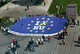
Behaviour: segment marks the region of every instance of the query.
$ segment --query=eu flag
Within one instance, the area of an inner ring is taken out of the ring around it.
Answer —
[[[64,29],[66,21],[66,19],[64,18],[53,17],[47,16],[37,16],[33,17],[21,17],[18,22],[17,22],[12,26],[8,32],[9,32],[16,35],[23,36],[40,36],[45,35],[46,36],[50,35],[51,36],[56,34],[62,30]]]

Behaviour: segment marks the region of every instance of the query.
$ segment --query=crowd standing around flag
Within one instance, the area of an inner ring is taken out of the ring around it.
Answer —
[[[25,45],[25,50],[33,52],[35,52],[35,47],[39,47],[39,45],[44,45],[44,41],[45,42],[49,43],[48,42],[50,43],[51,39],[51,36],[45,37],[43,34],[42,37],[35,40],[35,38],[31,37],[31,39],[28,43],[28,45]],[[8,48],[6,52],[4,53],[6,54],[10,54],[10,50],[11,51],[15,54],[18,54],[19,51],[16,49],[20,47],[20,45],[17,40],[13,37],[13,39],[10,46],[8,46]],[[58,40],[62,40],[62,44],[65,45],[65,36],[68,36],[68,32],[66,27],[63,31],[62,29],[62,33],[58,33],[57,37],[58,35]],[[46,38],[47,38],[47,39],[46,40]]]
[[[51,38],[52,40],[51,36],[48,36],[46,40],[46,38],[43,34],[40,39],[39,37],[36,41],[35,38],[31,37],[31,41],[28,42],[28,45],[25,46],[25,50],[29,51],[33,51],[34,52],[35,51],[35,47],[39,47],[40,45],[44,45],[45,43],[43,42],[49,42],[50,44]],[[20,44],[18,42],[14,37],[12,41],[10,44],[10,46],[8,46],[7,51],[6,50],[5,54],[10,54],[10,52],[13,52],[14,54],[18,54],[19,50],[18,52],[17,48],[20,48]],[[67,44],[65,42],[65,40],[68,35],[68,29],[67,29],[69,25],[69,21],[67,19],[67,22],[65,24],[65,29],[61,31],[63,32],[59,33],[59,31],[57,35],[58,39],[57,37],[58,40],[62,40],[62,45],[63,45]],[[73,18],[72,19],[72,24],[75,25],[77,24],[79,27],[79,21],[78,19],[76,24]],[[1,26],[1,30],[4,31],[8,31],[10,29],[6,27],[7,28],[5,28]],[[29,17],[32,16],[34,17],[36,15],[28,15]],[[38,15],[36,16],[40,16],[42,15]],[[17,23],[17,20],[16,21]]]

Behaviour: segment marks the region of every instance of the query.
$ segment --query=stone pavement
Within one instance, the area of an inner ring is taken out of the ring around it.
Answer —
[[[75,26],[77,27],[69,27],[68,30],[68,37],[66,38],[66,42],[65,43],[67,44],[63,45],[59,45],[58,48],[58,54],[80,54],[80,44],[77,43],[78,39],[79,34],[80,36],[79,30],[80,32],[80,26]],[[75,20],[79,19],[80,21],[80,17],[79,17]]]
[[[80,35],[79,30],[80,32],[80,26],[72,27],[69,26],[68,29],[68,35],[65,40],[66,40],[65,43],[65,45],[61,45],[58,43],[62,43],[61,40],[57,40],[54,35],[52,38],[51,36],[51,42],[50,43],[46,42],[44,42],[44,45],[39,45],[39,47],[35,47],[35,52],[26,51],[24,50],[25,46],[26,45],[27,45],[31,38],[32,37],[21,37],[13,35],[8,35],[3,32],[0,31],[0,54],[5,54],[5,52],[7,49],[7,48],[10,44],[11,41],[12,43],[12,39],[13,37],[16,38],[16,41],[17,39],[20,45],[20,48],[18,48],[19,54],[80,54],[80,47],[76,45],[80,45],[75,42],[78,40],[78,36]],[[26,11],[24,11],[26,7],[26,6],[21,7],[23,6],[21,6],[9,3],[8,4],[2,8],[0,8],[0,16],[6,16],[15,17],[19,17],[23,15],[36,14],[43,14],[43,13],[47,14],[47,11],[49,7],[48,4],[51,3],[49,2],[53,0],[47,0],[47,2],[48,2],[46,6],[43,6],[43,3],[42,6],[30,6],[30,9],[32,9],[32,12]],[[9,10],[6,10],[7,5],[8,5],[9,6]],[[40,38],[42,37],[33,37],[36,39]],[[80,20],[80,17],[77,18]],[[12,51],[11,54],[13,54]]]
[[[18,4],[14,4],[10,2],[2,7],[1,9],[0,7],[0,16],[5,16],[3,17],[7,16],[11,17],[15,17],[18,18],[16,17],[20,18],[18,17],[25,15],[23,16],[29,15],[36,14],[34,15],[43,14],[49,14],[47,12],[49,8],[49,7],[51,4],[52,0],[45,0],[47,1],[45,7],[42,2],[42,5],[38,6],[30,6],[31,11],[30,13],[30,10],[26,11],[24,10],[28,7],[26,6],[21,6]],[[10,10],[7,10],[7,6],[9,9]]]
[[[11,41],[12,43],[12,38],[15,37],[16,39],[16,41],[17,39],[20,45],[20,48],[18,48],[19,54],[80,54],[80,53],[79,49],[80,51],[80,47],[75,45],[80,45],[75,42],[78,40],[78,36],[80,35],[79,30],[80,32],[80,26],[72,27],[69,26],[68,29],[68,35],[65,40],[66,40],[65,43],[65,45],[61,45],[58,43],[62,43],[61,40],[58,40],[54,37],[58,37],[56,36],[51,37],[51,41],[49,44],[48,42],[44,42],[44,45],[39,45],[39,47],[35,47],[35,52],[26,51],[24,50],[26,45],[27,45],[31,38],[32,37],[21,37],[13,35],[8,35],[2,32],[0,32],[0,54],[4,54],[7,49],[7,48],[10,44]],[[34,37],[34,39],[37,39],[42,37]],[[11,54],[13,54],[12,51]],[[47,38],[46,39],[47,41]]]
[[[16,37],[16,41],[17,39],[20,45],[20,48],[18,48],[19,54],[27,54],[25,53],[30,54],[53,54],[54,53],[57,46],[57,39],[54,39],[52,36],[51,41],[50,43],[46,42],[44,42],[44,45],[39,45],[39,47],[35,47],[35,52],[26,51],[24,50],[25,48],[25,44],[27,46],[28,43],[31,39],[31,37],[22,37],[11,35],[7,35],[4,33],[0,32],[1,33],[0,36],[0,54],[4,54],[7,49],[7,48],[10,44],[12,41],[13,36],[15,39]],[[34,37],[34,39],[37,39],[42,37]],[[11,54],[13,54],[12,51]],[[54,44],[54,48],[53,46]],[[47,38],[46,39],[47,41]],[[3,42],[2,43],[2,41],[3,41]]]

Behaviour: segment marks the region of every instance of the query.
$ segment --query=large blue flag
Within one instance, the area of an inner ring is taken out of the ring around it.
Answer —
[[[10,28],[9,32],[16,35],[25,36],[40,36],[45,35],[46,36],[50,35],[51,36],[56,34],[62,30],[64,29],[66,21],[66,19],[64,18],[53,17],[47,16],[37,16],[33,17],[22,17],[18,20],[20,21],[18,21]]]

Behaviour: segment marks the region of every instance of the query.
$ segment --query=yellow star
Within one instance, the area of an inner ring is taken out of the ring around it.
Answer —
[[[45,24],[49,21],[44,21],[38,26],[45,25],[47,25]]]
[[[32,30],[29,31],[32,32]]]
[[[35,21],[30,21],[33,23]]]
[[[35,19],[38,20],[39,20],[39,18]]]
[[[53,23],[53,21],[50,21],[50,23]]]
[[[30,27],[27,27],[27,29],[30,29]]]
[[[39,31],[34,31],[37,33]]]
[[[51,20],[49,18],[46,20]]]
[[[49,30],[51,28],[46,28]]]
[[[30,26],[30,24],[27,25]]]
[[[41,18],[44,19],[46,18]]]
[[[50,25],[53,26],[53,24]]]
[[[41,31],[44,32],[44,30]]]

